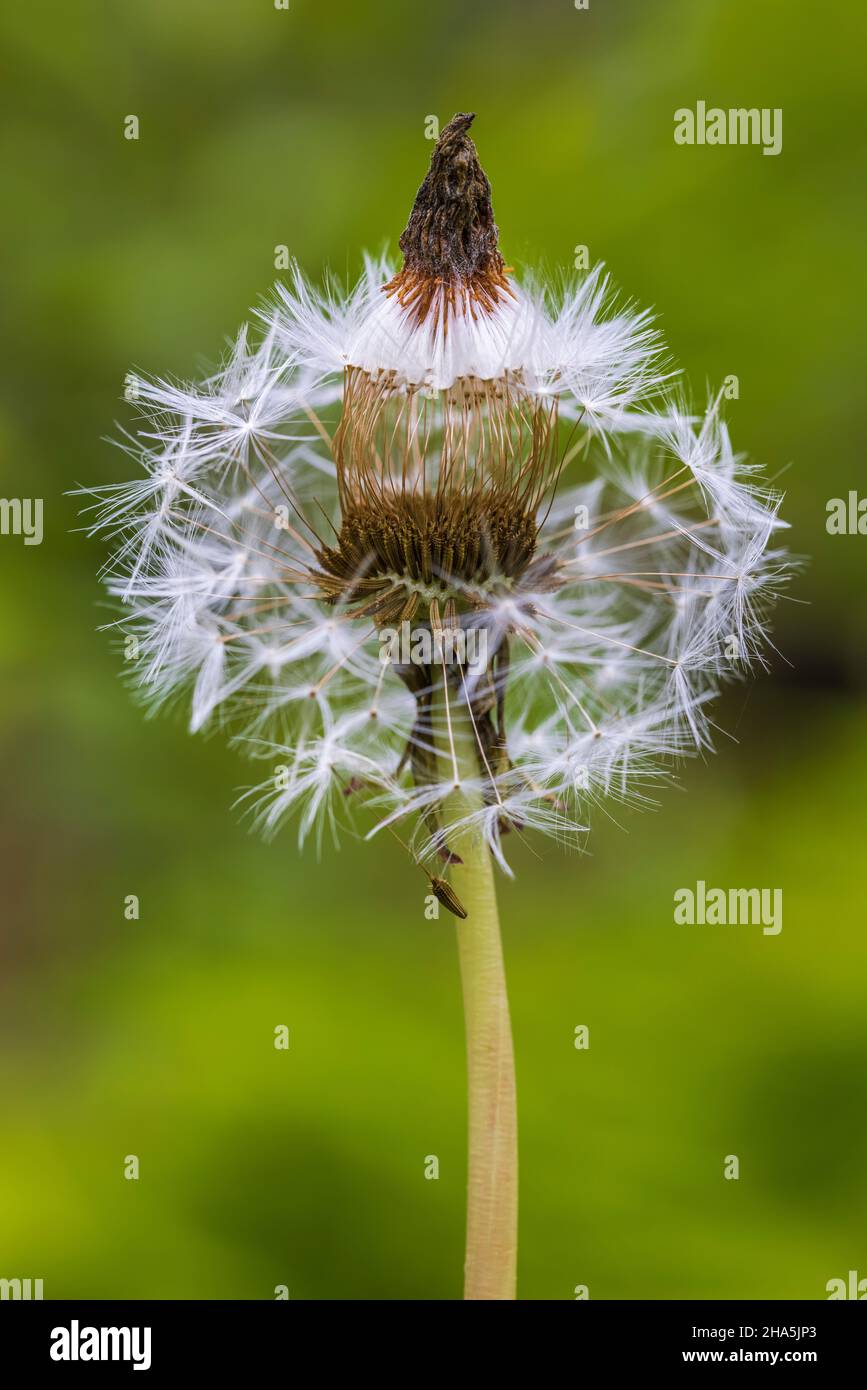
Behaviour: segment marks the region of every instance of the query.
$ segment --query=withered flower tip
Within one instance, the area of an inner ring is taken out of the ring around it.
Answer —
[[[498,231],[493,215],[490,183],[480,163],[474,143],[467,132],[474,118],[474,113],[458,113],[443,130],[432,154],[430,169],[420,187],[406,229],[398,241],[408,270],[446,280],[468,282],[478,275],[503,268],[503,259],[498,249]]]
[[[398,242],[405,259],[403,267],[386,288],[420,325],[434,306],[445,325],[462,297],[468,296],[473,306],[492,313],[504,293],[511,294],[503,258],[498,247],[498,232],[493,213],[490,183],[480,163],[475,145],[468,132],[476,113],[457,113],[442,131],[433,152],[428,172],[419,189],[406,227]]]

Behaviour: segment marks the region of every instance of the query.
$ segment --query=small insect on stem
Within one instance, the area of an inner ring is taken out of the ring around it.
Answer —
[[[450,912],[458,918],[462,920],[466,919],[468,915],[460,900],[451,885],[446,881],[432,875],[428,875],[434,895],[446,908]]]
[[[432,874],[426,868],[417,858],[409,847],[394,830],[392,826],[387,826],[390,832],[428,879],[435,897],[448,911],[461,920],[465,920],[468,916],[467,912],[453,888],[447,881]]]

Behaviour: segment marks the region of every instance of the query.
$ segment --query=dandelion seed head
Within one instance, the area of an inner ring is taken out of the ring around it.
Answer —
[[[531,831],[580,848],[590,817],[607,799],[644,805],[679,760],[711,745],[711,704],[722,682],[767,664],[773,605],[788,582],[792,566],[776,543],[781,498],[733,448],[718,397],[698,416],[677,396],[664,345],[650,315],[617,298],[603,266],[555,287],[515,273],[500,251],[490,186],[469,133],[473,116],[460,113],[442,132],[399,243],[403,264],[368,257],[357,285],[313,287],[298,266],[232,342],[223,362],[198,385],[136,375],[127,384],[138,422],[119,442],[140,470],[133,481],[82,490],[88,527],[113,543],[102,577],[121,610],[117,625],[140,643],[134,679],[152,707],[184,698],[192,731],[224,725],[247,751],[284,769],[261,779],[241,800],[264,835],[294,816],[300,843],[338,838],[363,806],[368,836],[397,831],[434,883],[462,836],[481,837],[506,873],[510,845]],[[383,660],[386,637],[399,655]]]

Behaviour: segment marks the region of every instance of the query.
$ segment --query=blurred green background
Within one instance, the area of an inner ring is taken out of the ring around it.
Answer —
[[[274,277],[274,246],[285,243],[310,271],[358,272],[361,248],[395,243],[430,157],[424,118],[471,108],[508,260],[569,268],[577,243],[607,262],[626,293],[654,307],[698,398],[732,372],[741,386],[728,411],[734,438],[787,487],[792,546],[813,560],[779,614],[777,642],[792,664],[724,700],[719,757],[692,764],[657,813],[598,818],[587,856],[567,858],[544,842],[522,851],[501,899],[517,1054],[521,1135],[521,1296],[568,1300],[581,1282],[594,1298],[824,1297],[828,1279],[867,1269],[864,566],[867,538],[826,535],[825,502],[863,484],[864,167],[863,16],[844,0],[604,0],[417,4],[250,0],[49,1],[3,8],[1,494],[45,498],[45,543],[0,537],[0,856],[0,1277],[43,1277],[46,1297],[268,1298],[284,1283],[293,1298],[451,1298],[460,1296],[465,1168],[463,1035],[453,925],[423,920],[419,881],[385,844],[298,857],[291,828],[270,848],[252,839],[229,806],[251,771],[219,741],[189,738],[180,717],[146,721],[127,694],[100,622],[99,545],[78,534],[72,486],[123,478],[126,460],[103,440],[129,417],[120,392],[128,368],[189,376],[211,361]],[[673,110],[697,102],[783,108],[783,153],[674,145]],[[784,888],[783,932],[673,925],[672,892],[696,882]],[[723,1180],[725,1155],[740,1156],[740,1181]],[[572,1047],[576,1024],[590,1026],[590,1051]],[[274,1051],[273,1028],[289,1025],[290,1050]],[[140,116],[140,140],[123,139],[125,115]],[[140,921],[124,920],[125,895],[140,897]],[[128,1153],[140,1156],[140,1181],[122,1177]],[[440,1181],[423,1179],[427,1154],[440,1157]]]

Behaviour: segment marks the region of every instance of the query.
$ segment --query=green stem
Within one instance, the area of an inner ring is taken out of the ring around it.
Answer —
[[[513,1046],[491,854],[478,833],[465,832],[449,843],[462,862],[450,869],[450,879],[468,914],[456,924],[465,1016],[468,1070],[468,1199],[464,1297],[468,1300],[511,1300],[516,1298],[518,1180],[517,1175],[517,1116]],[[451,812],[466,813],[473,805],[473,798],[460,782],[463,777],[478,779],[475,738],[466,710],[450,691],[449,740],[441,691],[437,694],[436,740],[441,761],[448,756],[450,773],[457,766],[459,776]]]
[[[517,1231],[517,1118],[513,1046],[496,899],[490,855],[483,843],[468,844],[466,837],[455,847],[465,863],[453,869],[452,880],[469,916],[456,924],[465,1014],[468,1067],[469,1150],[465,1299],[514,1299],[516,1295]]]

